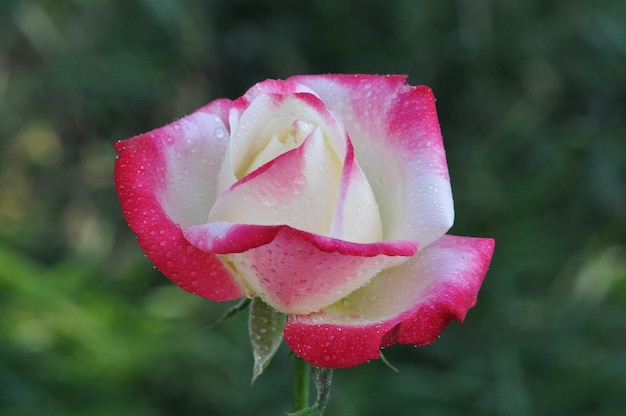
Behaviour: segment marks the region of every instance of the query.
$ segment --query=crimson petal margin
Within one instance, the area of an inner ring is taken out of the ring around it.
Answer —
[[[187,240],[200,249],[208,252],[222,254],[249,286],[249,296],[259,296],[276,309],[286,314],[305,314],[317,311],[336,302],[364,285],[376,275],[390,262],[399,256],[409,257],[415,254],[418,245],[410,241],[387,241],[368,244],[352,243],[299,230],[283,225],[269,226],[215,222],[188,228],[183,231]]]
[[[403,265],[383,271],[367,286],[336,304],[337,315],[333,313],[333,307],[315,314],[304,316],[290,316],[284,330],[284,337],[292,351],[313,365],[330,368],[344,368],[356,366],[380,356],[380,348],[398,344],[424,345],[434,342],[451,320],[463,321],[468,310],[475,305],[478,292],[488,268],[493,253],[495,242],[491,239],[463,237],[446,235],[419,252]]]
[[[195,121],[206,119],[205,114],[225,120],[230,104],[230,100],[217,100],[201,108],[189,116],[150,132],[117,142],[115,146],[118,155],[113,176],[124,215],[130,227],[137,235],[138,243],[146,255],[159,270],[177,285],[187,291],[214,301],[233,300],[243,296],[243,291],[230,272],[216,255],[202,251],[193,246],[184,238],[180,226],[166,211],[162,195],[167,195],[169,182],[172,178],[168,176],[168,151],[181,144],[187,133],[196,131]],[[203,204],[210,207],[213,201],[204,201]],[[179,175],[173,180],[180,180],[185,176]],[[192,143],[199,138],[190,138]],[[196,213],[190,213],[189,217],[194,217]],[[183,207],[188,204],[176,204]],[[202,194],[201,188],[197,193]]]

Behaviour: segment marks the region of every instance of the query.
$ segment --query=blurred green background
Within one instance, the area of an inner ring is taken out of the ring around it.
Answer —
[[[0,0],[0,415],[279,415],[290,408],[292,362],[284,345],[265,374],[250,387],[252,358],[243,314],[209,331],[205,325],[228,308],[184,293],[154,269],[138,247],[121,214],[112,182],[113,142],[161,126],[218,97],[236,98],[257,81],[303,73],[406,73],[411,84],[426,84],[434,88],[448,155],[457,215],[452,234],[496,237],[496,253],[478,302],[463,325],[452,324],[434,345],[418,348],[395,346],[384,354],[401,372],[395,373],[379,361],[336,372],[328,415],[623,415],[626,408],[626,33],[624,1],[410,0],[309,1],[199,0]]]

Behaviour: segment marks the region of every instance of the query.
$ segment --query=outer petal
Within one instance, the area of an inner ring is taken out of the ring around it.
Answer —
[[[378,357],[380,348],[396,343],[423,345],[435,341],[445,326],[452,320],[462,321],[468,311],[476,302],[477,294],[490,262],[494,247],[494,240],[446,235],[422,250],[402,265],[382,272],[366,286],[334,305],[318,313],[305,316],[291,316],[285,328],[285,340],[295,353],[314,365],[326,367],[352,367]]]
[[[189,228],[184,231],[185,238],[197,247],[208,252],[226,254],[226,258],[241,275],[241,280],[248,284],[251,296],[258,296],[281,312],[293,314],[308,314],[336,302],[365,284],[391,261],[398,256],[408,257],[414,254],[417,248],[414,242],[406,241],[388,241],[371,244],[352,243],[321,236],[284,226],[272,226],[217,223],[210,223]]]
[[[355,149],[356,158],[368,179],[372,187],[380,208],[385,239],[405,239],[416,240],[422,248],[440,237],[452,226],[454,211],[446,160],[432,92],[427,86],[407,86],[404,76],[340,75],[296,76],[289,79],[308,86],[323,100],[329,109],[341,115]]]
[[[132,230],[137,233],[138,243],[152,262],[160,271],[185,290],[215,301],[231,300],[242,296],[243,291],[217,256],[199,250],[191,245],[184,239],[180,226],[188,226],[206,222],[209,210],[215,199],[215,179],[228,137],[224,122],[230,104],[229,100],[218,100],[200,109],[189,116],[156,130],[116,143],[116,149],[119,155],[115,167],[115,183],[125,217]]]

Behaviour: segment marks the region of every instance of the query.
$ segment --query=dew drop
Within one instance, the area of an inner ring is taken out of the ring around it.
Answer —
[[[225,129],[221,127],[217,127],[216,129],[215,127],[214,133],[215,137],[220,140],[224,140],[226,137],[226,133]]]

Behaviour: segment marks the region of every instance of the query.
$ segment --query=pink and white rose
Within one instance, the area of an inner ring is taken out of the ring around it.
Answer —
[[[235,101],[220,98],[188,116],[153,131],[116,143],[115,181],[124,214],[146,255],[163,274],[187,291],[215,301],[233,300],[243,296],[256,297],[288,316],[283,338],[295,353],[313,365],[332,368],[355,366],[379,356],[380,349],[396,343],[418,345],[432,343],[451,320],[462,321],[475,300],[493,254],[494,240],[447,235],[454,213],[448,170],[432,92],[426,86],[409,86],[401,76],[341,75],[312,75],[260,82]]]

